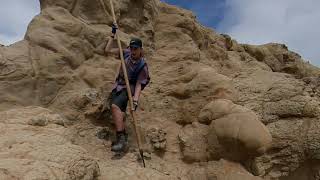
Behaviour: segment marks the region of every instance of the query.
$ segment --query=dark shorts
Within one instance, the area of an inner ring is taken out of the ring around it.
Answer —
[[[111,93],[111,101],[110,105],[114,104],[119,107],[122,112],[126,112],[126,111],[128,100],[127,90],[125,89],[123,89],[117,92],[115,88]]]

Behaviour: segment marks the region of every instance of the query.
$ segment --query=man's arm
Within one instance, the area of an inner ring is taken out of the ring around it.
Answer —
[[[137,84],[136,82],[135,89],[135,93],[133,97],[134,104],[134,108],[135,110],[138,105],[138,103],[142,89],[142,86],[147,84],[149,75],[147,74],[149,74],[148,69],[146,63],[143,69],[140,73],[138,77]]]
[[[112,38],[114,37],[110,37],[107,44],[105,48],[105,54],[108,55],[112,54],[115,55],[119,55],[119,50],[120,52],[119,48],[112,48],[114,39]]]
[[[139,82],[138,81],[135,87],[135,93],[133,97],[134,102],[135,101],[139,101],[139,99],[141,91],[141,83]]]
[[[105,54],[107,55],[112,54],[121,56],[120,55],[119,48],[112,48],[113,46],[113,42],[116,35],[116,32],[118,28],[117,24],[112,24],[112,35],[109,39],[107,44],[105,48]]]
[[[141,83],[139,82],[137,82],[135,88],[135,93],[133,97],[133,110],[135,111],[137,109],[138,105],[138,103],[141,91]]]

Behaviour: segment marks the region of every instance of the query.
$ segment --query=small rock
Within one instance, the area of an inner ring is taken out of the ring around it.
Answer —
[[[151,160],[151,154],[148,152],[144,152],[143,155],[145,159],[150,160]]]
[[[48,119],[44,116],[38,116],[31,118],[29,122],[28,123],[29,125],[38,126],[46,126],[48,123]]]
[[[111,135],[110,129],[106,127],[99,129],[96,134],[96,136],[100,139],[108,140],[110,137],[110,133]]]
[[[150,142],[155,150],[165,150],[166,148],[166,132],[164,130],[157,128],[153,128],[147,131],[147,136],[150,140]]]
[[[42,113],[44,114],[40,114],[30,119],[28,122],[29,125],[38,126],[47,126],[49,124],[55,124],[63,126],[65,125],[65,119],[63,118],[58,114],[46,113]]]

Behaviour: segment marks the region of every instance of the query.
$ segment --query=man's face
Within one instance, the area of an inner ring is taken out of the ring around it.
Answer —
[[[141,57],[141,53],[142,49],[138,47],[139,48],[135,47],[130,47],[131,55],[133,59],[139,59]]]

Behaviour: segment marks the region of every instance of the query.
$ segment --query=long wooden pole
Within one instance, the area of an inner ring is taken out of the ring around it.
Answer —
[[[143,167],[145,167],[145,163],[143,154],[142,143],[139,129],[138,128],[134,110],[133,101],[130,84],[129,83],[126,65],[124,60],[123,51],[120,39],[117,33],[116,32],[115,36],[117,40],[119,51],[120,49],[120,56],[122,69],[124,73],[125,80],[127,92],[129,100],[130,113],[132,118],[132,123],[135,133],[137,139],[137,143],[140,155],[143,163]],[[114,23],[117,24],[116,18],[114,10],[113,2],[114,1],[110,0],[110,5]],[[106,10],[103,0],[100,0],[102,5],[105,12],[106,13],[107,13]]]

